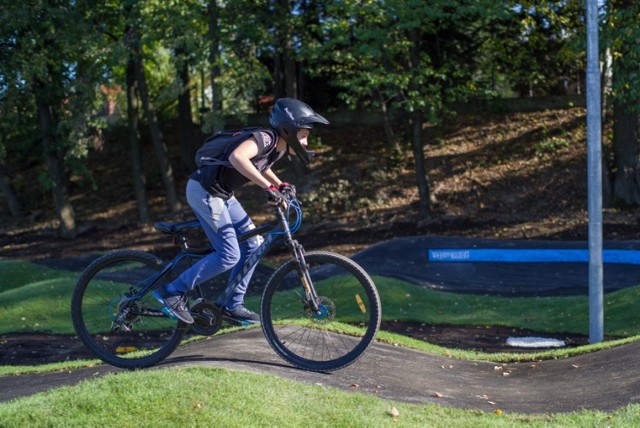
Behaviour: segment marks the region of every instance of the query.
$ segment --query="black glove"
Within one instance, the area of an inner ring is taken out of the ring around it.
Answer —
[[[296,189],[294,185],[284,182],[279,185],[278,190],[288,202],[295,198],[296,194]]]
[[[281,203],[284,199],[284,198],[283,194],[279,192],[277,188],[273,185],[269,185],[271,186],[264,188],[264,193],[267,199],[267,202],[271,205],[277,205]]]

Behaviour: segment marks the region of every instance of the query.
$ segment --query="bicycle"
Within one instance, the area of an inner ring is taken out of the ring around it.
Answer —
[[[172,235],[180,250],[174,258],[166,264],[153,254],[136,250],[117,250],[97,258],[82,273],[73,292],[71,307],[73,325],[81,341],[102,361],[118,367],[132,369],[152,366],[167,358],[178,346],[188,330],[198,335],[210,336],[218,332],[223,324],[222,305],[232,293],[234,288],[276,243],[284,243],[293,257],[279,266],[266,283],[260,299],[261,326],[267,341],[278,355],[296,367],[312,371],[330,371],[344,368],[358,359],[373,341],[380,327],[381,303],[375,284],[368,274],[352,260],[337,253],[322,251],[305,252],[302,246],[292,236],[301,227],[302,213],[299,202],[294,198],[285,207],[275,206],[275,221],[262,225],[239,237],[240,241],[259,236],[262,242],[237,275],[214,301],[207,300],[203,283],[195,287],[189,294],[189,307],[195,322],[189,325],[171,316],[152,295],[152,291],[172,280],[184,270],[212,252],[212,248],[190,248],[189,232],[201,227],[197,220],[176,223],[162,222],[154,224],[157,230]]]

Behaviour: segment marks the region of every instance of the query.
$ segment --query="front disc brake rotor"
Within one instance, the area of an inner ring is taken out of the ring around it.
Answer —
[[[307,316],[311,319],[316,323],[321,324],[326,324],[332,321],[335,317],[335,312],[336,310],[334,302],[330,299],[324,296],[320,296],[317,298],[319,310],[315,313],[308,305],[306,308]]]

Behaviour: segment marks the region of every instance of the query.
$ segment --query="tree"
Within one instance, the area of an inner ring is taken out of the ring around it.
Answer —
[[[161,178],[166,192],[169,211],[173,213],[180,211],[181,204],[177,195],[173,171],[168,155],[168,150],[160,127],[158,121],[157,115],[150,95],[144,68],[144,55],[142,34],[143,28],[141,9],[142,5],[141,2],[132,2],[130,10],[130,28],[125,40],[125,43],[129,51],[144,113],[151,136],[157,161],[160,171]]]
[[[610,0],[606,21],[605,36],[613,56],[613,122],[614,143],[613,196],[625,204],[632,205],[640,205],[640,25],[640,3],[630,0]]]
[[[33,107],[30,117],[39,127],[40,152],[47,169],[41,180],[53,195],[55,212],[60,224],[59,230],[62,237],[73,238],[77,232],[74,210],[70,201],[70,190],[68,176],[71,169],[81,170],[83,163],[76,160],[86,156],[88,149],[94,141],[89,134],[98,124],[92,120],[96,110],[97,88],[93,83],[96,73],[93,55],[94,34],[83,19],[83,9],[75,3],[54,1],[44,3],[16,2],[5,5],[0,24],[0,55],[3,59],[1,67],[3,103],[7,105],[17,105],[11,100],[12,96],[29,97]],[[12,141],[4,141],[5,146],[13,146],[18,143]]]
[[[17,88],[9,84],[5,89],[0,100],[0,116],[2,120],[0,124],[0,191],[6,202],[13,219],[20,220],[24,215],[26,210],[25,204],[20,195],[20,186],[16,186],[16,177],[19,177],[18,172],[29,164],[32,156],[29,151],[33,146],[37,146],[39,142],[34,142],[33,135],[37,133],[37,125],[34,119],[34,107],[31,98],[22,93],[25,88],[21,88],[15,93]],[[5,79],[2,84],[8,84]]]
[[[408,132],[416,168],[416,182],[419,192],[421,217],[426,220],[431,217],[432,196],[424,154],[423,127],[426,121],[436,123],[445,115],[447,105],[461,98],[472,89],[473,74],[477,71],[475,59],[481,44],[479,36],[482,25],[496,9],[492,1],[443,0],[426,3],[419,0],[390,0],[385,2],[371,1],[347,1],[333,2],[327,5],[328,17],[324,24],[325,35],[321,44],[310,49],[309,55],[317,55],[319,50],[327,63],[322,71],[332,74],[332,81],[343,90],[343,96],[351,106],[375,106],[386,112],[389,107],[403,111],[403,126]],[[385,120],[388,136],[393,137],[389,123]]]
[[[146,191],[146,182],[140,145],[139,128],[139,94],[134,62],[132,57],[127,58],[126,73],[127,118],[128,127],[129,141],[131,150],[132,170],[132,178],[133,178],[139,217],[139,221],[144,224],[151,221]]]
[[[221,66],[221,57],[220,59],[221,47],[220,16],[220,7],[217,0],[209,0],[207,5],[209,57],[209,64],[212,99],[212,111],[214,119],[212,132],[217,132],[223,128],[223,121],[222,116],[224,112],[222,98],[222,91],[220,86]]]
[[[0,189],[7,203],[11,214],[16,219],[21,218],[22,204],[11,182],[9,168],[3,154],[0,152]]]
[[[173,84],[166,86],[158,92],[167,100],[166,104],[172,108],[176,103],[172,102],[177,98],[177,112],[179,136],[178,142],[182,172],[192,171],[195,166],[194,159],[194,124],[191,97],[193,87],[191,73],[202,65],[208,53],[210,60],[213,52],[218,51],[211,46],[218,45],[217,14],[218,16],[216,1],[212,0],[205,5],[199,1],[168,1],[148,0],[145,14],[147,22],[146,38],[152,40],[157,47],[155,52],[164,50],[168,51],[168,69],[174,70]],[[215,70],[220,68],[216,65],[212,69],[212,104],[217,116],[221,115],[221,96],[214,80]]]
[[[482,51],[486,59],[482,67],[490,70],[493,83],[497,77],[505,79],[504,89],[513,90],[521,96],[534,96],[566,93],[572,91],[581,92],[581,82],[584,78],[585,59],[584,46],[585,23],[583,2],[576,0],[512,0],[490,24],[492,35],[488,38],[489,46]]]

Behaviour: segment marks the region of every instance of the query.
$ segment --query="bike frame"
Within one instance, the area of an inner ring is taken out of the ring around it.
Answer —
[[[237,241],[242,242],[255,236],[264,235],[263,241],[245,262],[242,268],[230,282],[225,289],[215,300],[215,305],[221,307],[232,296],[233,292],[275,243],[283,241],[290,251],[300,267],[299,272],[306,296],[313,311],[318,311],[317,296],[312,285],[304,259],[304,251],[301,245],[292,238],[292,234],[288,220],[288,216],[280,206],[275,206],[275,212],[277,219],[277,223],[269,223],[256,228],[240,236]],[[187,247],[186,240],[181,240],[182,251],[175,257],[159,272],[149,279],[149,283],[143,286],[131,299],[138,299],[150,291],[158,282],[162,278],[174,269],[177,264],[185,257],[191,257],[200,259],[211,253],[212,249],[201,250],[194,250]],[[204,298],[204,293],[199,285],[195,287],[198,298]]]

